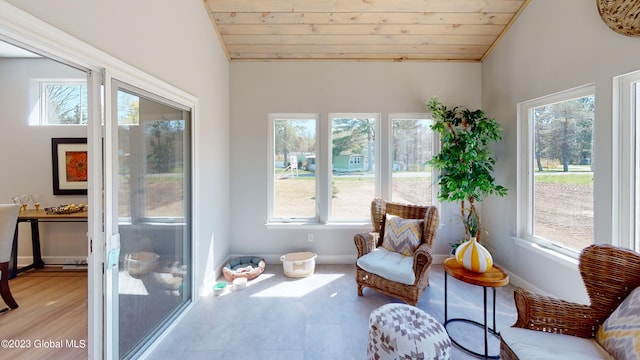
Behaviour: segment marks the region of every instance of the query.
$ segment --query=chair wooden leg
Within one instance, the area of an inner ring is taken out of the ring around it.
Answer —
[[[1,270],[0,279],[0,294],[5,303],[12,309],[16,309],[19,306],[13,297],[10,291],[8,280],[9,274],[9,262],[0,263],[0,272]]]

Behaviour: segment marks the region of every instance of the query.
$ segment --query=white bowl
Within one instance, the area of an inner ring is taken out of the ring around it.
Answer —
[[[247,279],[245,278],[237,278],[233,280],[233,289],[236,290],[241,290],[247,287]]]
[[[226,289],[227,284],[224,282],[218,282],[213,288],[213,292],[215,296],[218,296],[222,294]]]

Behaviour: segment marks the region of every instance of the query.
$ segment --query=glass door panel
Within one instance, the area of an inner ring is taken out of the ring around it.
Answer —
[[[117,185],[118,232],[120,236],[120,264],[117,278],[118,298],[118,350],[120,358],[129,358],[140,352],[191,300],[190,266],[191,262],[191,210],[190,128],[191,116],[190,111],[134,88],[118,83],[115,90],[118,146],[117,157]]]

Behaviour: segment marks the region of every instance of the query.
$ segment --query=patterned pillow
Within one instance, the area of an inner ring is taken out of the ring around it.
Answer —
[[[385,223],[384,236],[382,246],[389,251],[396,252],[406,256],[411,256],[420,244],[421,240],[423,225],[424,220],[406,219],[392,215],[387,215]]]
[[[631,292],[628,296],[600,327],[596,335],[596,340],[614,357],[619,360],[623,360],[640,359],[640,286]]]

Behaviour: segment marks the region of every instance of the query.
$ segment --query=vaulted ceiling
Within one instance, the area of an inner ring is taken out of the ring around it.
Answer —
[[[421,61],[439,60],[468,61],[482,61],[490,52],[530,0],[203,0],[229,60],[234,61],[246,60],[259,61],[286,60]]]

